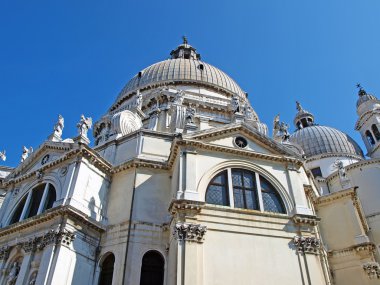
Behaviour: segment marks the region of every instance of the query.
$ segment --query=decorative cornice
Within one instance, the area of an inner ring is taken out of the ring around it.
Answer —
[[[368,262],[364,264],[363,263],[363,268],[365,272],[368,276],[369,279],[380,279],[380,267],[379,263],[375,262]]]
[[[33,171],[31,171],[23,175],[16,177],[27,167],[17,168],[3,181],[3,186],[7,186],[11,184],[15,184],[23,181],[27,179],[32,177],[36,177],[38,173],[46,173],[48,169],[50,169],[74,157],[82,156],[87,158],[91,163],[93,165],[97,167],[109,175],[111,173],[112,165],[104,159],[95,151],[86,145],[80,144],[78,148],[69,151],[60,157],[50,162],[45,164],[39,168]],[[48,148],[45,144],[42,148]],[[56,142],[50,142],[48,146],[53,143],[53,144]]]
[[[204,239],[204,236],[207,230],[207,227],[199,224],[185,223],[176,223],[174,227],[174,231],[173,234],[175,238],[179,241],[184,241],[202,243]]]
[[[186,200],[181,200],[173,200],[170,204],[169,209],[168,209],[171,214],[174,215],[178,213],[193,213],[198,214],[204,206],[205,202]]]
[[[100,223],[94,220],[82,212],[75,208],[71,206],[59,206],[48,210],[42,214],[29,218],[25,220],[8,226],[0,229],[0,238],[14,233],[18,233],[24,229],[28,229],[37,225],[61,216],[65,216],[76,219],[83,224],[99,232],[104,232],[106,229],[106,227]]]
[[[319,254],[320,253],[320,249],[321,243],[319,239],[315,237],[309,236],[311,237],[298,236],[298,235],[293,238],[293,243],[296,247],[297,251],[301,253]]]
[[[287,155],[296,157],[298,160],[302,161],[302,157],[296,153],[279,143],[267,136],[259,132],[254,128],[250,126],[243,122],[244,123],[227,124],[221,127],[217,128],[203,130],[195,133],[191,133],[190,135],[185,135],[183,139],[190,140],[203,140],[209,138],[215,137],[222,136],[240,131],[243,133],[256,139],[261,143],[261,146],[271,151],[275,150],[281,155]]]
[[[359,155],[355,155],[351,153],[339,152],[341,153],[330,153],[320,154],[312,156],[306,158],[305,162],[307,163],[325,158],[338,157],[346,157],[354,159],[357,159],[361,161],[365,159],[363,157]]]
[[[332,250],[328,252],[328,257],[342,257],[354,254],[358,254],[366,256],[372,256],[373,253],[376,248],[374,244],[370,242],[365,242],[367,243],[363,243],[349,247],[337,250]]]
[[[355,130],[358,130],[358,132],[361,128],[372,116],[376,114],[380,114],[380,110],[378,109],[372,109],[365,112],[360,116],[355,124]],[[380,101],[377,100],[378,103],[380,103]]]
[[[309,215],[295,214],[292,218],[295,224],[299,225],[316,226],[320,221],[322,219],[314,215]]]
[[[129,160],[119,165],[114,167],[111,171],[112,175],[113,174],[129,169],[136,168],[149,168],[158,169],[169,170],[169,165],[165,162],[160,162],[144,159],[139,158],[135,158],[130,160]]]

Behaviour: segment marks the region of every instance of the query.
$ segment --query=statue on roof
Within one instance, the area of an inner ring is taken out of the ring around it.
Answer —
[[[186,44],[184,45],[188,44],[188,41],[186,36],[182,36],[183,42],[183,44]]]
[[[77,125],[79,135],[87,138],[87,134],[89,129],[91,129],[92,125],[92,119],[91,117],[87,117],[87,119],[82,113],[80,121]]]
[[[23,146],[23,151],[21,157],[21,162],[24,162],[29,155],[30,154],[33,152],[33,148],[31,147],[28,149],[27,147]]]
[[[58,120],[54,126],[54,135],[58,137],[59,138],[61,138],[63,132],[64,124],[64,118],[59,113]]]
[[[173,103],[178,105],[182,105],[183,104],[185,92],[182,90],[178,90],[176,94],[176,98],[175,96]]]
[[[6,152],[4,149],[1,153],[0,151],[0,158],[2,161],[6,161]]]
[[[142,107],[142,95],[140,91],[141,90],[137,90],[136,97],[136,103],[135,103],[137,108],[141,109]]]
[[[275,139],[277,141],[283,142],[288,140],[290,135],[289,136],[288,128],[289,130],[289,125],[284,122],[280,122],[280,116],[279,114],[274,118],[273,123],[273,139]]]
[[[231,107],[233,112],[236,113],[240,113],[241,110],[239,98],[237,95],[234,95],[231,100]]]
[[[194,120],[196,111],[195,108],[193,108],[191,104],[188,105],[190,106],[186,108],[185,119],[185,124],[194,124]]]

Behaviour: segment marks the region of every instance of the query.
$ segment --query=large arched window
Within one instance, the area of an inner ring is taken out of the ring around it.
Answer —
[[[375,141],[370,131],[368,129],[365,133],[367,140],[371,146],[375,145]]]
[[[214,177],[209,184],[206,193],[206,203],[229,206],[236,208],[240,208],[257,210],[280,213],[286,213],[285,207],[280,196],[272,184],[265,178],[257,173],[243,169],[230,169],[230,168],[221,172]]]
[[[374,123],[372,126],[372,131],[375,136],[376,140],[379,141],[380,139],[380,133],[376,125]]]
[[[111,253],[105,258],[101,265],[101,270],[99,278],[99,282],[98,285],[112,285],[112,283],[114,268],[115,258],[113,254]]]
[[[140,285],[163,285],[164,279],[164,263],[165,265],[164,259],[160,253],[156,251],[149,251],[143,255],[141,270]]]
[[[49,183],[44,183],[37,186],[30,191],[23,197],[17,206],[10,220],[9,224],[12,224],[34,216],[42,213],[48,209],[52,208],[53,204],[56,199],[56,193],[55,189],[53,185]]]

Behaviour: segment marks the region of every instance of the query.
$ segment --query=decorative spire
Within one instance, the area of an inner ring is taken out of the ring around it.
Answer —
[[[367,93],[363,88],[359,82],[357,85],[356,83],[356,87],[359,89],[358,94],[360,97],[366,95],[367,95]]]
[[[303,111],[303,109],[301,105],[297,100],[296,103],[296,108],[299,112]]]
[[[189,44],[188,43],[187,37],[184,35],[185,36],[182,36],[184,46],[185,45]]]

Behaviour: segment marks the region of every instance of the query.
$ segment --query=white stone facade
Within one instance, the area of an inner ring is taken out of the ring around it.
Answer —
[[[93,125],[94,147],[90,147],[87,131],[92,127],[92,118],[82,116],[78,126],[78,137],[63,140],[64,118],[60,116],[52,134],[37,150],[30,151],[17,168],[0,168],[1,207],[0,214],[0,284],[79,284],[155,284],[180,285],[275,284],[379,284],[380,273],[378,248],[380,243],[379,195],[374,182],[379,176],[378,159],[364,160],[360,153],[322,153],[309,157],[287,132],[287,125],[278,123],[281,136],[271,139],[266,125],[260,121],[244,93],[234,81],[217,68],[200,61],[200,56],[186,41],[171,53],[172,58],[139,72],[123,90],[106,114]],[[313,123],[313,116],[299,107],[296,124],[305,127]],[[322,175],[314,177],[309,170],[320,167]]]

